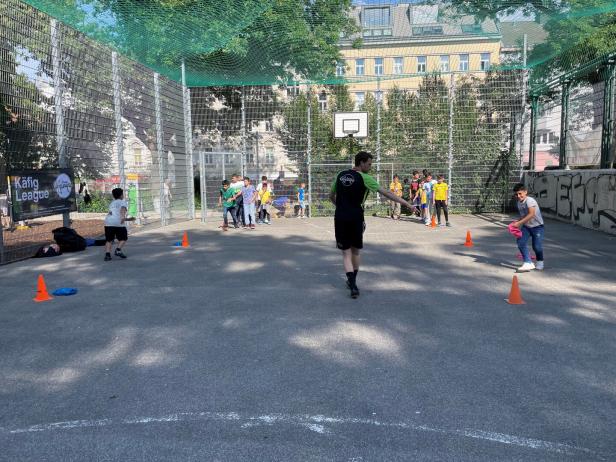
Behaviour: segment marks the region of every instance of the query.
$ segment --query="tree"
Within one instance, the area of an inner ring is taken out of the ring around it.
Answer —
[[[278,0],[274,2],[259,0],[224,0],[216,2],[204,2],[197,0],[151,0],[135,1],[103,0],[99,15],[111,15],[115,18],[114,33],[120,38],[108,40],[121,42],[124,51],[136,59],[168,75],[171,69],[179,70],[182,59],[186,60],[189,70],[189,86],[219,85],[225,83],[269,84],[279,80],[287,81],[312,79],[319,80],[334,76],[336,63],[340,57],[338,43],[341,33],[352,34],[357,28],[350,16],[351,0]],[[142,40],[145,35],[149,41]]]

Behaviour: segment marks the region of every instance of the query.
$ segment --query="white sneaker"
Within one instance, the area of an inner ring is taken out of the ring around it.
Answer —
[[[520,273],[529,272],[535,269],[535,265],[532,263],[525,263],[515,271],[518,273]]]
[[[537,261],[535,265],[535,269],[541,271],[545,270],[544,269],[544,261]]]

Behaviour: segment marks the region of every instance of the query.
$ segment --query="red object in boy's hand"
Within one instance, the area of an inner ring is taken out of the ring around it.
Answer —
[[[521,238],[523,234],[521,230],[512,223],[508,225],[508,229],[509,231],[513,236],[517,238]]]

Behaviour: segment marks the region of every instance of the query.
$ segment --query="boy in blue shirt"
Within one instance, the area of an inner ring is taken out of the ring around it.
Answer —
[[[297,198],[299,205],[299,211],[298,218],[302,218],[301,219],[305,218],[305,183],[301,183],[299,190],[298,188]]]

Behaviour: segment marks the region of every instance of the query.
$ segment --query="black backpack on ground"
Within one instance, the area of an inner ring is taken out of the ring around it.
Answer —
[[[53,230],[54,239],[59,246],[62,252],[73,252],[85,250],[87,246],[86,240],[73,229],[65,227],[61,227]]]

